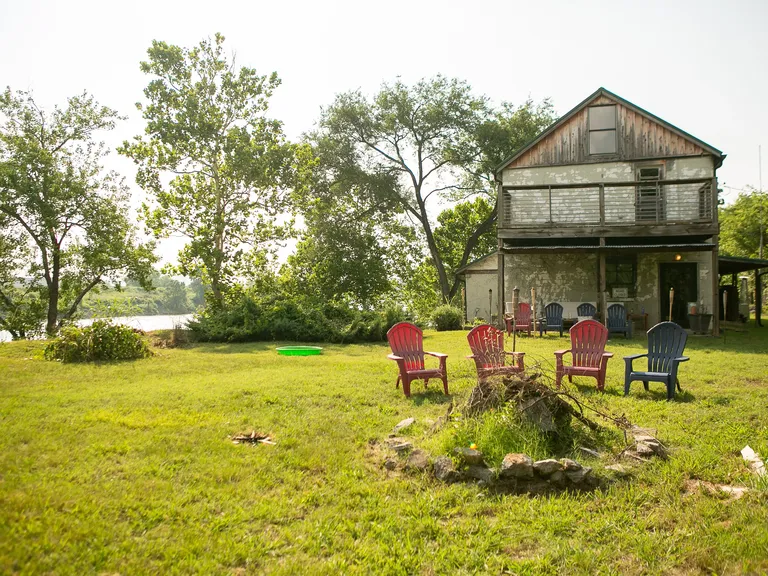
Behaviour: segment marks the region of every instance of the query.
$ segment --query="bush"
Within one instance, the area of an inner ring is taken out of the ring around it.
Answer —
[[[463,323],[463,315],[461,310],[450,305],[446,304],[437,308],[434,312],[432,318],[436,331],[441,331],[458,330],[462,329]]]
[[[381,312],[363,312],[339,303],[332,303],[321,305],[285,296],[274,295],[262,298],[248,294],[240,294],[222,309],[216,310],[208,308],[188,325],[200,341],[228,342],[267,341],[281,340],[286,341],[343,343],[386,341],[386,333],[391,326],[406,319],[405,311],[396,307],[390,307]]]
[[[120,324],[114,324],[108,320],[99,320],[86,327],[69,326],[63,329],[60,336],[49,342],[44,351],[44,357],[49,360],[58,360],[66,363],[73,362],[85,362],[127,360],[142,358],[150,356],[151,352],[141,332]]]

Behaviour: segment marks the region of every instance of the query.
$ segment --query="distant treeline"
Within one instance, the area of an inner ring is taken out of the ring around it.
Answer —
[[[193,281],[188,285],[165,275],[157,274],[152,277],[153,290],[146,291],[138,283],[130,281],[118,288],[102,289],[97,293],[92,292],[84,299],[81,309],[81,315],[86,318],[108,316],[122,316],[184,314],[192,313],[204,305],[205,286],[198,280]]]

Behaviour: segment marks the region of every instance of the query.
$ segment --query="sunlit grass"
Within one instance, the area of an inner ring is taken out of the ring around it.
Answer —
[[[623,355],[640,351],[644,340],[612,339],[606,394],[598,395],[591,379],[576,379],[576,386],[593,400],[641,425],[655,427],[674,453],[668,461],[649,464],[629,479],[592,494],[533,497],[491,494],[474,485],[442,485],[425,476],[391,474],[367,457],[369,440],[384,438],[399,420],[414,415],[413,441],[435,451],[447,448],[441,437],[424,438],[432,422],[444,413],[449,401],[435,381],[427,395],[417,382],[411,400],[395,389],[395,364],[386,360],[387,345],[326,346],[323,357],[278,357],[272,344],[212,345],[158,351],[155,357],[134,362],[99,365],[63,365],[40,360],[40,343],[0,344],[0,573],[59,574],[221,573],[503,573],[765,573],[768,569],[768,491],[745,468],[738,451],[746,444],[768,457],[768,329],[751,328],[747,334],[728,332],[726,339],[692,338],[680,379],[685,393],[669,404],[660,384],[646,392],[634,383],[630,398],[623,398]],[[449,353],[449,383],[454,402],[464,399],[476,381],[463,332],[426,334],[426,349]],[[682,491],[687,478],[749,486],[755,489],[737,501]],[[538,457],[548,449],[528,438],[496,438],[481,421],[471,440],[493,455],[516,442]],[[526,351],[526,363],[549,368],[566,339],[518,339],[518,349]],[[227,435],[253,429],[271,433],[277,446],[233,446]]]

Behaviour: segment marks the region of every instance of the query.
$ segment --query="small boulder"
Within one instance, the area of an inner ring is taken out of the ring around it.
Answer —
[[[397,467],[397,463],[394,459],[388,458],[383,463],[384,468],[391,471],[396,469]]]
[[[533,463],[533,468],[536,473],[540,476],[545,477],[549,477],[554,473],[563,469],[563,465],[558,461],[554,459],[545,459]]]
[[[611,464],[613,465],[606,466],[605,469],[610,471],[616,476],[620,478],[624,478],[625,477],[630,476],[630,472],[626,468],[620,464]]]
[[[571,471],[576,471],[581,469],[582,465],[575,461],[564,457],[561,461],[563,467],[566,472]]]
[[[466,465],[471,466],[478,466],[483,465],[483,455],[480,451],[470,448],[459,447],[453,451],[460,456]]]
[[[469,466],[465,473],[468,477],[476,479],[481,481],[487,484],[492,484],[494,476],[494,471],[484,466]]]
[[[656,453],[652,446],[644,442],[637,442],[635,448],[637,455],[643,457],[650,457],[656,454]]]
[[[394,427],[393,431],[393,435],[395,435],[400,431],[404,429],[409,427],[415,423],[415,418],[411,417],[401,421]]]
[[[458,481],[461,477],[460,473],[455,468],[453,462],[448,456],[440,456],[435,461],[433,465],[434,474],[437,480],[450,483]]]
[[[427,469],[430,465],[430,460],[429,455],[425,450],[417,449],[412,451],[407,460],[405,465],[407,469],[423,471]]]
[[[524,454],[507,454],[504,458],[502,464],[500,474],[501,477],[526,478],[533,478],[534,474],[533,463],[532,459],[528,456]]]
[[[403,442],[401,443],[395,444],[391,446],[394,451],[398,453],[402,453],[410,451],[413,447],[412,442]]]
[[[565,474],[568,479],[575,484],[579,484],[583,482],[591,473],[592,469],[589,467],[581,467],[580,469],[571,471],[566,470]]]
[[[549,477],[548,482],[553,485],[557,487],[563,487],[566,481],[565,473],[561,470],[555,472]]]
[[[551,412],[542,398],[531,398],[518,404],[517,408],[522,417],[536,426],[543,432],[554,432],[557,430],[554,419]]]

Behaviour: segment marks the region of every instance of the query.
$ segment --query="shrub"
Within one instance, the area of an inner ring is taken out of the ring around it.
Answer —
[[[58,360],[66,363],[73,362],[88,362],[138,359],[150,356],[151,352],[141,332],[120,324],[114,324],[108,320],[99,320],[86,327],[69,326],[63,329],[60,336],[49,342],[44,351],[44,357],[49,360]]]
[[[207,309],[188,325],[200,341],[237,342],[283,340],[291,341],[344,343],[385,341],[387,329],[398,322],[406,319],[406,313],[400,308],[390,306],[382,312],[363,312],[340,303],[332,303],[320,305],[286,296],[273,295],[262,298],[247,294],[240,294],[220,310]]]
[[[450,305],[446,304],[437,308],[434,312],[432,318],[436,331],[441,331],[458,330],[462,329],[463,323],[463,316],[461,310]]]

